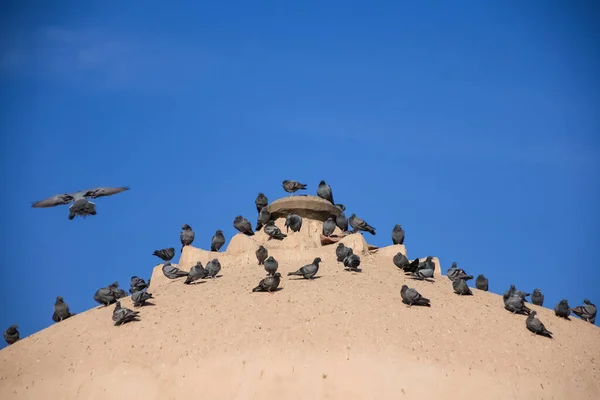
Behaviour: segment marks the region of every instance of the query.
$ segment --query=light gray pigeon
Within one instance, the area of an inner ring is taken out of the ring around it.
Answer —
[[[292,194],[299,190],[306,190],[307,185],[293,180],[285,180],[281,182],[284,190],[289,193]]]
[[[457,263],[453,262],[452,266],[447,270],[447,277],[452,281],[459,279],[462,279],[466,281],[473,279],[473,275],[469,275],[462,269],[457,267]]]
[[[180,234],[180,238],[182,245],[181,252],[185,246],[191,245],[194,240],[195,236],[195,234],[191,227],[187,224],[182,225],[182,231]],[[169,260],[164,260],[167,261]]]
[[[258,213],[260,213],[261,209],[262,209],[268,205],[268,199],[263,193],[259,193],[256,198],[255,203],[257,210]]]
[[[416,279],[421,280],[433,279],[434,275],[434,271],[433,269],[423,268],[424,269],[419,269],[415,272],[410,274]]]
[[[572,311],[573,313],[582,319],[593,324],[595,323],[595,319],[597,311],[596,307],[589,299],[584,299],[584,305],[573,308]]]
[[[269,220],[265,226],[264,231],[269,237],[269,241],[271,239],[283,240],[287,235],[282,233],[279,228],[275,225],[274,221]]]
[[[159,250],[154,250],[153,255],[158,257],[164,261],[171,261],[175,254],[175,250],[172,246],[171,248],[167,248]],[[193,240],[193,231],[192,233],[192,242]],[[183,231],[182,234],[183,236]]]
[[[206,277],[209,278],[215,278],[220,271],[221,269],[221,265],[218,259],[215,258],[207,263],[206,270],[207,274]]]
[[[343,264],[346,270],[355,271],[357,270],[360,265],[361,260],[359,256],[354,254],[350,254],[350,255],[346,257],[343,261]]]
[[[303,218],[298,215],[291,213],[289,213],[286,218],[285,226],[286,228],[286,232],[289,232],[289,229],[292,229],[293,232],[299,232],[302,226],[302,219]]]
[[[118,282],[114,282],[106,287],[98,289],[94,296],[95,301],[102,305],[107,306],[117,301],[119,292]]]
[[[271,215],[268,209],[269,208],[264,207],[266,208],[261,209],[258,216],[256,226],[256,230],[257,232],[271,220]]]
[[[459,295],[472,295],[472,292],[464,279],[456,279],[452,281],[452,285],[455,293]]]
[[[394,245],[398,244],[402,245],[404,243],[405,233],[403,229],[400,224],[396,224],[393,229],[392,232],[392,240]]]
[[[86,217],[92,215],[96,215],[96,208],[95,204],[87,199],[90,198],[95,199],[104,196],[108,196],[120,193],[129,189],[129,187],[118,187],[114,188],[108,187],[99,187],[97,188],[70,193],[58,194],[49,198],[31,204],[33,208],[44,208],[51,207],[73,203],[69,208],[69,220],[73,220],[77,216]]]
[[[276,273],[278,268],[278,263],[277,261],[274,257],[270,256],[264,261],[264,268],[267,273],[267,275],[272,275]]]
[[[181,270],[178,268],[174,266],[169,262],[165,263],[162,268],[163,275],[169,279],[177,279],[183,277],[185,277],[189,275],[189,273]]]
[[[262,265],[267,258],[268,256],[268,251],[265,247],[261,245],[256,251],[255,253],[258,261],[258,265]]]
[[[203,279],[207,276],[207,272],[200,261],[197,261],[196,265],[192,266],[190,270],[189,274],[184,282],[184,284],[190,284],[198,280]]]
[[[57,296],[54,307],[54,312],[52,318],[54,322],[60,322],[76,314],[70,313],[69,307],[64,301],[63,296]]]
[[[131,298],[133,302],[134,307],[141,307],[146,304],[146,301],[154,297],[153,296],[153,295],[145,290],[141,290],[143,291],[139,291],[132,293]]]
[[[513,295],[516,295],[520,297],[525,301],[525,298],[531,295],[529,294],[531,293],[527,293],[517,290],[514,284],[512,285],[511,285],[508,291],[504,293],[504,296],[503,296],[505,299]]]
[[[115,308],[113,312],[112,319],[115,323],[115,326],[124,324],[131,321],[137,321],[139,311],[133,311],[127,308],[121,307],[121,304],[118,300],[115,304]]]
[[[318,186],[317,193],[318,197],[319,197],[334,204],[331,187],[323,180],[321,180]]]
[[[234,228],[240,232],[246,235],[250,236],[254,235],[254,233],[252,229],[251,223],[241,215],[239,215],[235,217],[233,224]]]
[[[535,288],[531,295],[531,300],[532,304],[539,306],[543,306],[544,298],[544,296],[539,289]]]
[[[424,306],[430,307],[430,300],[424,297],[418,292],[414,288],[410,288],[406,285],[401,286],[401,295],[403,303],[408,305],[409,307],[413,305]]]
[[[144,280],[143,279],[136,276],[132,276],[130,280],[130,286],[129,293],[132,294],[135,292],[143,290],[147,288],[148,286]]]
[[[336,249],[336,253],[337,261],[339,262],[343,262],[345,258],[352,254],[353,254],[353,249],[349,247],[347,247],[342,243],[338,243],[338,245]]]
[[[570,313],[571,315],[571,310],[569,306],[568,302],[566,299],[562,299],[555,307],[554,309],[555,313],[556,316],[561,317],[567,319],[569,319]]]
[[[362,219],[358,217],[353,213],[351,215],[349,219],[349,223],[351,227],[355,230],[351,233],[355,233],[361,231],[366,231],[373,235],[375,235],[375,228],[371,226],[365,221]]]
[[[216,252],[218,252],[225,242],[226,241],[222,231],[221,230],[217,230],[212,238],[211,245],[211,251]]]
[[[543,323],[536,317],[537,312],[532,310],[526,320],[526,325],[527,329],[537,335],[546,336],[544,337],[552,338],[552,332],[548,331],[545,327]]]
[[[20,337],[18,329],[18,325],[14,324],[7,328],[4,332],[4,338],[6,342],[9,346],[13,344],[18,341]]]
[[[303,276],[305,280],[306,279],[311,279],[315,276],[319,269],[319,264],[321,261],[319,257],[315,258],[311,264],[308,264],[302,267],[296,271],[294,272],[290,272],[289,271],[288,276]]]
[[[484,275],[480,274],[476,279],[476,288],[483,291],[488,291],[489,284],[488,280]]]
[[[406,256],[400,252],[398,252],[393,258],[393,262],[395,266],[401,269],[403,269],[409,265],[410,263]]]
[[[277,289],[280,283],[281,277],[281,273],[277,272],[272,275],[268,275],[267,277],[262,279],[259,283],[257,287],[253,288],[252,292],[269,292],[271,295]]]
[[[336,227],[336,225],[332,217],[329,217],[323,224],[323,226],[322,231],[323,235],[328,237],[332,235]]]

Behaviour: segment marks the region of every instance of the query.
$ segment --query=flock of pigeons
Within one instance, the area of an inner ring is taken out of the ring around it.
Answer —
[[[95,204],[87,199],[116,194],[129,189],[128,187],[113,188],[97,188],[69,194],[60,194],[35,203],[31,207],[52,207],[73,202],[69,209],[69,220],[77,216],[85,217],[96,214]],[[536,312],[525,305],[527,296],[531,296],[531,303],[543,306],[544,296],[538,288],[531,293],[521,292],[512,285],[503,295],[505,309],[514,314],[527,314],[526,328],[535,334],[552,338],[552,334],[536,316]],[[184,285],[196,284],[199,280],[216,278],[222,267],[217,258],[209,261],[205,268],[199,260],[189,271],[183,271],[171,264],[176,251],[172,247],[154,251],[154,255],[164,261],[162,272],[169,279],[185,278]],[[328,218],[323,225],[323,235],[330,237],[337,226],[344,234],[352,234],[363,231],[375,235],[375,228],[354,214],[346,218],[344,205],[334,203],[331,187],[322,180],[318,186],[317,193],[319,197],[332,203],[339,211],[337,216]],[[94,300],[104,306],[115,304],[112,316],[115,325],[120,326],[128,322],[139,320],[139,312],[121,306],[119,299],[129,296],[127,292],[120,288],[118,282],[114,282],[106,287],[98,289],[94,295]],[[262,244],[255,253],[259,265],[263,265],[267,274],[252,291],[273,293],[278,290],[281,279],[277,261]],[[435,270],[434,258],[429,256],[423,261],[417,258],[411,262],[399,251],[393,258],[393,264],[414,279],[432,282]],[[269,239],[282,240],[287,237],[275,224],[267,207],[268,199],[263,193],[259,193],[255,201],[258,214],[256,232],[263,228]],[[556,316],[568,319],[571,312],[584,320],[593,324],[597,313],[597,307],[586,298],[583,305],[571,309],[564,298],[554,308]],[[473,294],[466,282],[474,278],[453,262],[446,275],[451,282],[455,293],[462,296]],[[134,276],[130,280],[129,294],[135,308],[144,306],[153,296],[148,291],[150,280],[146,283],[144,279]],[[353,253],[352,249],[339,242],[336,251],[336,259],[343,264],[346,271],[361,272],[359,256]],[[424,297],[416,290],[403,284],[400,291],[402,302],[409,307],[414,305],[431,307],[430,300]],[[75,315],[61,296],[56,296],[52,320],[57,323]],[[293,272],[289,272],[287,276],[298,276],[312,280],[318,272],[321,259],[317,257],[310,263]],[[255,234],[250,222],[239,214],[233,221],[234,228],[245,235],[251,236]],[[286,217],[285,226],[287,231],[299,232],[302,226],[302,217],[290,212]],[[181,250],[194,242],[195,234],[189,224],[184,224],[180,234]],[[293,180],[283,180],[282,185],[284,190],[292,195],[299,190],[306,190],[307,185]],[[19,340],[18,325],[11,325],[3,334],[9,346]],[[212,238],[211,251],[218,252],[226,241],[222,231],[218,229]],[[405,232],[398,223],[392,230],[391,238],[394,245],[404,243]],[[475,281],[477,289],[487,291],[489,284],[487,277],[479,275]],[[348,231],[349,224],[354,230]]]

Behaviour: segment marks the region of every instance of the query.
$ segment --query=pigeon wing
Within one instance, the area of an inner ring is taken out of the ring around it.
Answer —
[[[108,196],[120,193],[124,191],[129,190],[129,187],[118,187],[114,188],[106,187],[101,187],[92,189],[86,191],[84,196],[87,197],[93,198],[93,199],[104,196]]]
[[[71,202],[74,198],[72,194],[68,194],[59,194],[46,199],[35,202],[32,205],[33,208],[41,208],[52,207],[61,205],[65,205]]]

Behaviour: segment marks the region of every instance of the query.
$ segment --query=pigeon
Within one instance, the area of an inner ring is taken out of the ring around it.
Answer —
[[[435,271],[435,268],[436,266],[432,256],[427,256],[424,262],[419,262],[418,270],[425,269],[430,269]]]
[[[274,221],[271,220],[266,223],[264,230],[265,233],[269,236],[269,240],[272,239],[283,240],[287,235],[282,233],[279,228],[275,225]]]
[[[331,187],[323,180],[321,180],[318,186],[317,193],[318,197],[319,197],[330,202],[334,204]]]
[[[192,229],[188,224],[184,224],[182,227],[182,231],[180,234],[180,238],[182,245],[181,252],[185,246],[192,245],[190,244],[194,241],[195,235],[195,234]]]
[[[268,198],[262,193],[258,193],[257,197],[255,201],[257,212],[260,213],[261,209],[262,209],[268,205]]]
[[[424,306],[430,307],[430,300],[424,297],[418,292],[414,288],[410,288],[406,285],[402,285],[400,293],[401,291],[402,302],[408,305],[409,307],[413,305]]]
[[[225,238],[222,231],[221,230],[217,230],[212,238],[211,247],[211,251],[216,252],[218,252],[225,242]]]
[[[235,217],[233,224],[234,228],[240,232],[246,235],[250,236],[254,235],[254,233],[252,229],[251,223],[241,215],[239,215]]]
[[[488,280],[484,275],[480,274],[476,279],[476,288],[483,291],[488,291],[489,284]]]
[[[432,279],[434,276],[434,269],[424,268],[422,269],[418,269],[415,273],[411,273],[414,278],[419,280],[423,280]]]
[[[271,220],[271,215],[268,209],[265,206],[259,213],[257,220],[256,226],[256,230],[257,232]]]
[[[566,299],[562,299],[555,307],[554,309],[555,313],[556,316],[561,317],[567,319],[569,319],[569,315],[571,314],[571,310],[569,306],[568,302]]]
[[[205,276],[208,278],[215,278],[220,271],[221,269],[221,265],[217,258],[215,258],[207,263],[206,268],[207,275]]]
[[[356,271],[360,265],[361,260],[359,256],[354,254],[350,254],[350,255],[346,257],[343,261],[343,266],[344,264],[345,269],[352,271]]]
[[[338,243],[338,245],[336,249],[336,253],[337,261],[339,262],[343,262],[345,258],[352,254],[353,254],[353,249],[349,247],[347,247],[342,243]]]
[[[452,281],[456,280],[457,279],[462,279],[467,281],[473,279],[473,275],[469,275],[462,269],[457,267],[457,263],[453,262],[451,267],[447,270],[447,277]]]
[[[207,276],[207,272],[200,261],[197,261],[196,265],[192,266],[186,279],[183,284],[190,284],[200,279],[203,279]]]
[[[268,292],[272,294],[278,287],[280,283],[281,277],[280,273],[276,272],[275,274],[269,275],[265,278],[264,278],[259,282],[258,286],[252,289],[252,292]]]
[[[552,332],[548,331],[545,327],[543,323],[538,319],[536,317],[537,312],[532,310],[526,320],[526,326],[528,330],[532,332],[536,335],[541,335],[552,339]]]
[[[7,344],[11,345],[18,341],[20,337],[18,329],[18,325],[14,324],[7,328],[4,332],[4,338]]]
[[[131,297],[134,307],[140,307],[146,304],[146,301],[154,297],[153,296],[153,295],[145,290],[141,290],[143,291],[138,291],[133,293]]]
[[[515,293],[506,297],[506,293],[504,299],[505,309],[510,312],[520,314],[525,314],[530,315],[531,311],[524,303],[524,298]]]
[[[162,268],[162,271],[165,277],[169,279],[177,279],[183,277],[185,277],[189,275],[189,273],[181,270],[178,268],[174,266],[169,262],[165,264],[164,264]]]
[[[129,293],[134,294],[132,293],[146,289],[148,286],[144,280],[143,279],[136,276],[132,276],[130,280],[130,286]]]
[[[286,232],[289,232],[289,229],[292,229],[293,232],[299,232],[302,226],[302,217],[292,213],[289,213],[286,218],[285,226],[286,228]]]
[[[594,324],[597,311],[596,306],[587,299],[584,299],[584,305],[573,308],[572,311],[575,315],[588,322]]]
[[[288,276],[303,276],[305,280],[306,279],[311,279],[315,276],[318,271],[319,267],[319,262],[320,264],[321,260],[319,257],[315,258],[311,264],[308,264],[302,267],[296,271],[294,272],[290,272],[289,271]]]
[[[531,296],[530,295],[530,293],[526,293],[518,290],[516,289],[515,285],[511,285],[508,291],[504,293],[504,298],[507,298],[513,295],[516,295],[520,297],[525,301],[525,297]]]
[[[335,222],[337,226],[343,233],[348,231],[348,220],[343,211],[335,218]]]
[[[117,187],[113,188],[109,187],[99,187],[97,188],[70,193],[58,194],[49,198],[32,203],[32,208],[43,208],[52,207],[73,203],[69,208],[69,220],[73,220],[77,216],[84,218],[91,215],[96,215],[96,208],[95,204],[87,199],[90,198],[95,199],[104,196],[109,196],[120,193],[129,189],[129,187]]]
[[[459,295],[472,295],[472,292],[464,279],[456,279],[452,281],[452,285],[455,293]]]
[[[264,268],[267,273],[267,275],[272,275],[276,273],[278,268],[278,263],[277,261],[274,257],[270,256],[264,261]]]
[[[258,261],[258,265],[263,265],[268,256],[268,251],[265,247],[261,245],[256,251],[255,253]]]
[[[52,318],[54,322],[60,322],[74,315],[70,311],[68,305],[64,301],[63,296],[57,296],[54,307],[54,312]]]
[[[283,189],[288,193],[292,194],[299,190],[306,190],[307,185],[293,180],[284,180],[282,183]]]
[[[175,254],[175,250],[172,246],[171,248],[167,248],[159,250],[154,250],[153,255],[158,257],[164,261],[166,262],[171,261]],[[182,232],[181,235],[183,237],[184,232]],[[192,235],[193,237],[193,233],[192,231]],[[183,240],[182,238],[182,242],[183,244]]]
[[[127,292],[126,292],[122,289],[121,288],[117,288],[115,294],[117,299],[123,298],[128,296]]]
[[[332,235],[336,227],[336,225],[332,217],[329,217],[323,224],[323,226],[322,231],[323,235],[328,237]]]
[[[542,306],[544,301],[544,296],[539,289],[535,288],[531,295],[531,300],[532,304],[539,306]]]
[[[335,207],[339,210],[341,211],[339,212],[345,212],[346,208],[343,204],[339,203],[341,204],[334,204]]]
[[[115,304],[115,308],[113,312],[112,319],[115,323],[115,326],[124,324],[131,321],[137,321],[139,311],[133,311],[127,308],[121,307],[121,304],[118,300]]]
[[[420,263],[419,258],[416,258],[416,259],[409,263],[407,266],[403,267],[403,271],[406,273],[416,273],[419,267]]]
[[[118,282],[113,282],[112,284],[106,287],[98,289],[94,295],[94,300],[98,303],[102,305],[107,306],[117,301],[118,297],[117,298],[118,290]]]
[[[394,245],[398,244],[403,245],[405,236],[405,233],[403,229],[400,224],[396,224],[393,229],[392,232],[392,240]]]
[[[375,230],[376,229],[371,226],[365,221],[358,217],[353,213],[349,218],[349,222],[350,226],[354,229],[353,233],[355,233],[359,231],[366,231],[373,235],[376,235]]]
[[[400,252],[398,252],[393,258],[393,262],[395,266],[401,269],[403,269],[409,265],[410,263],[406,256]]]

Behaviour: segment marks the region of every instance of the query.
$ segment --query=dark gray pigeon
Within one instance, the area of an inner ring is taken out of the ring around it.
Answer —
[[[181,270],[178,268],[174,266],[169,262],[165,263],[162,268],[163,275],[169,279],[177,279],[183,277],[185,277],[189,275],[189,273]]]
[[[257,287],[253,288],[252,292],[268,292],[271,294],[277,289],[280,283],[281,277],[281,273],[277,272],[272,275],[268,275],[267,277],[262,279],[259,283]]]
[[[319,197],[330,202],[334,204],[331,187],[323,180],[320,182],[318,186],[317,193],[318,197]]]
[[[271,220],[271,215],[268,209],[265,207],[260,211],[257,219],[256,230],[257,232]]]
[[[452,281],[452,285],[455,293],[459,295],[472,295],[472,292],[464,279],[456,279]]]
[[[546,336],[544,337],[552,338],[552,332],[548,331],[545,327],[543,323],[536,317],[537,312],[532,310],[526,320],[526,325],[527,329],[537,335]]]
[[[338,243],[338,245],[336,249],[336,257],[338,262],[343,262],[345,258],[352,254],[353,254],[353,249],[349,247],[347,247],[342,243]]]
[[[286,218],[285,226],[286,228],[286,232],[289,232],[289,228],[290,229],[294,232],[299,232],[302,226],[302,219],[303,218],[298,215],[291,213],[289,213]]]
[[[489,284],[488,280],[484,275],[480,274],[476,279],[476,288],[483,291],[488,291]]]
[[[570,313],[571,315],[571,310],[569,306],[568,302],[566,299],[562,299],[555,307],[554,309],[555,313],[556,316],[561,317],[567,319],[569,319]]]
[[[392,232],[392,240],[394,245],[398,244],[402,245],[404,243],[405,233],[403,229],[400,224],[396,224],[393,229]]]
[[[311,264],[308,264],[302,267],[296,271],[294,272],[290,272],[289,271],[288,276],[302,276],[306,279],[311,279],[315,276],[318,271],[319,267],[319,262],[320,264],[321,260],[319,257],[315,258]]]
[[[524,298],[515,293],[516,294],[509,295],[508,297],[504,297],[504,301],[505,309],[510,312],[514,314],[525,314],[530,315],[531,311],[524,303]]]
[[[4,332],[4,338],[7,344],[7,345],[11,345],[18,341],[20,337],[18,329],[18,325],[14,324],[7,328]]]
[[[531,300],[532,304],[539,306],[543,306],[544,298],[544,296],[539,289],[535,288],[531,295]]]
[[[126,291],[120,288],[117,288],[116,291],[116,298],[118,299],[128,297],[128,295]]]
[[[184,247],[190,245],[194,241],[195,235],[194,231],[192,229],[188,224],[184,224],[182,227],[182,231],[180,234],[180,238],[182,245],[181,251],[182,251]]]
[[[138,321],[138,317],[139,311],[134,311],[127,308],[121,307],[121,304],[118,300],[115,304],[115,308],[113,312],[112,319],[115,323],[115,326],[124,324],[131,321]]]
[[[207,273],[206,278],[215,278],[220,271],[221,269],[221,265],[218,259],[215,258],[207,263],[206,267],[206,271]]]
[[[154,297],[153,296],[153,295],[145,290],[141,290],[143,291],[139,291],[132,293],[131,298],[133,302],[134,307],[141,307],[146,304],[146,301]]]
[[[172,246],[171,248],[167,248],[159,250],[154,250],[153,255],[158,257],[164,261],[168,262],[172,260],[175,254],[175,250]],[[193,237],[193,233],[192,231],[192,235]],[[193,238],[192,236],[192,240],[193,242]],[[183,236],[183,231],[182,234]]]
[[[425,269],[430,269],[434,271],[435,271],[436,266],[432,256],[427,256],[425,260],[423,262],[419,262],[418,270]]]
[[[258,261],[258,265],[263,265],[268,256],[268,251],[265,247],[261,245],[256,251],[255,253]]]
[[[257,207],[257,212],[260,213],[261,209],[262,209],[268,205],[268,199],[263,193],[259,193],[255,201],[256,209]]]
[[[95,199],[99,197],[108,196],[120,193],[129,189],[129,187],[118,187],[114,188],[108,187],[100,187],[92,189],[70,193],[58,194],[49,198],[31,204],[33,208],[43,208],[52,207],[73,203],[69,208],[69,220],[73,220],[77,216],[86,217],[92,215],[96,215],[96,208],[95,204],[87,199],[90,198]]]
[[[352,271],[356,271],[360,265],[361,261],[359,256],[354,254],[350,254],[350,255],[346,257],[343,261],[343,266],[344,264],[345,269]]]
[[[71,313],[68,306],[64,301],[63,296],[57,296],[54,307],[54,312],[52,318],[54,322],[60,322],[76,314]]]
[[[282,183],[283,189],[287,192],[291,194],[292,194],[299,190],[306,190],[307,185],[293,180],[284,180]]]
[[[332,217],[329,217],[323,224],[322,233],[323,235],[328,237],[332,235],[336,227],[336,225]]]
[[[348,232],[348,218],[346,217],[344,212],[342,211],[335,219],[336,224],[339,229],[344,233],[344,232]]]
[[[355,230],[351,233],[355,233],[359,231],[366,231],[373,235],[375,235],[375,228],[371,226],[365,221],[362,219],[358,217],[354,214],[354,213],[350,215],[349,222],[350,226]]]
[[[94,296],[95,301],[102,305],[107,306],[117,301],[118,297],[117,297],[119,289],[118,286],[118,282],[113,282],[113,283],[103,288],[98,289]]]
[[[217,230],[212,238],[211,245],[211,251],[216,252],[218,252],[225,242],[226,241],[222,231],[221,230]]]
[[[196,265],[192,266],[186,279],[183,284],[190,284],[198,280],[203,279],[207,276],[207,272],[200,261],[197,261]]]
[[[267,275],[272,275],[276,273],[278,268],[278,263],[277,261],[274,257],[270,256],[264,261],[264,268],[267,273]]]
[[[271,220],[266,223],[264,230],[265,233],[269,236],[269,240],[272,239],[283,240],[287,235],[282,233],[280,229],[275,225],[274,221]]]
[[[504,298],[507,298],[513,295],[516,295],[520,297],[525,301],[525,298],[531,295],[529,294],[531,293],[527,293],[517,290],[514,284],[512,285],[511,285],[508,291],[504,293]]]
[[[597,311],[596,307],[589,299],[584,299],[584,305],[573,308],[572,311],[575,315],[588,322],[594,324]]]
[[[401,269],[405,269],[404,268],[409,266],[410,263],[406,256],[400,252],[398,252],[393,258],[393,262],[395,266]]]
[[[419,258],[416,258],[406,266],[402,268],[405,273],[416,273],[420,265],[420,261]]]
[[[401,286],[401,291],[402,302],[408,305],[409,307],[413,305],[424,306],[430,307],[430,300],[422,296],[416,289],[410,288],[406,285]]]
[[[241,215],[239,215],[235,217],[233,224],[234,228],[240,232],[246,235],[250,236],[254,235],[254,233],[252,229],[251,223]]]
[[[144,280],[143,279],[136,276],[132,276],[130,280],[130,286],[129,293],[133,294],[135,292],[143,290],[147,288],[148,286]]]
[[[452,266],[447,270],[447,274],[446,275],[449,279],[449,280],[453,281],[457,279],[462,279],[467,281],[473,279],[473,275],[469,275],[462,269],[457,267],[457,263],[453,262]]]

